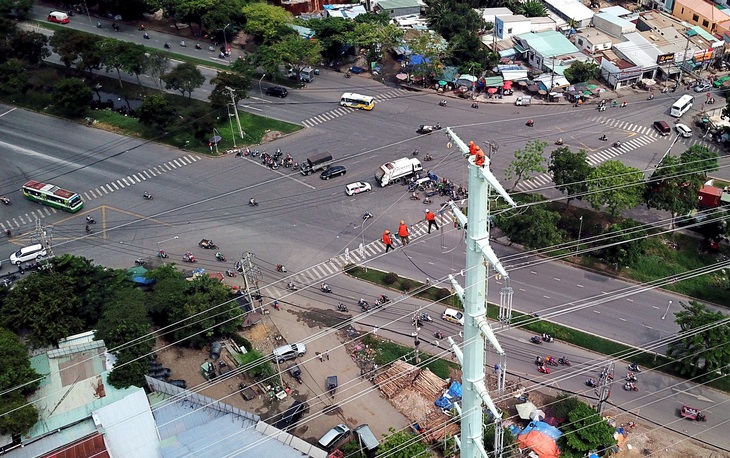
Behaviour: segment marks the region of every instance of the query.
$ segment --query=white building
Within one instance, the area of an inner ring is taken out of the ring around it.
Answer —
[[[576,0],[544,0],[548,9],[566,22],[575,21],[575,28],[583,28],[589,26],[594,15],[593,11],[582,3]]]

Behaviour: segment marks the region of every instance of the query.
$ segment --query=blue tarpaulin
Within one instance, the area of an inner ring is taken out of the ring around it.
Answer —
[[[461,398],[462,396],[462,387],[459,382],[453,381],[448,391],[448,393],[449,397],[454,398],[454,397]]]
[[[434,403],[436,406],[447,410],[452,408],[454,404],[453,403],[450,399],[444,396],[438,398]]]
[[[409,59],[410,59],[410,64],[413,65],[419,65],[430,62],[430,60],[422,55],[418,54],[412,54]]]
[[[533,430],[537,431],[544,434],[552,439],[556,441],[562,436],[562,433],[556,428],[544,422],[540,421],[537,422],[533,421],[522,431],[520,435],[526,434]]]

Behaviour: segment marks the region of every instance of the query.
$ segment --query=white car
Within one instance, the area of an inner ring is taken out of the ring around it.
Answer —
[[[692,132],[691,128],[684,124],[678,123],[680,124],[676,124],[675,128],[678,134],[683,137],[685,138],[689,138],[692,136]]]
[[[346,185],[346,191],[345,191],[348,196],[352,196],[359,193],[371,191],[371,184],[364,182],[357,182]]]
[[[442,315],[442,319],[449,322],[456,323],[462,326],[464,325],[464,317],[463,313],[451,308],[447,308]]]

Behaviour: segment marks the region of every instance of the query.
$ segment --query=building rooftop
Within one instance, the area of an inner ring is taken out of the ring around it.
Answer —
[[[613,14],[602,12],[600,12],[594,15],[619,26],[623,29],[630,27],[636,27],[633,23],[625,19],[620,17]]]
[[[730,19],[730,16],[714,4],[703,0],[675,0],[674,9],[681,8],[683,7],[695,12],[701,16],[709,19],[713,22],[722,22]]]
[[[619,40],[595,28],[586,28],[572,36],[575,38],[582,38],[586,40],[590,43],[595,45],[604,43],[609,42],[613,43],[614,40],[618,42],[621,40]]]
[[[612,7],[601,8],[598,13],[604,13],[613,15],[619,17],[629,15],[633,14],[632,13],[632,12],[620,6],[610,6]]]
[[[382,0],[377,3],[377,7],[384,10],[405,8],[409,8],[420,7],[422,3],[417,0]]]
[[[656,66],[657,58],[662,52],[639,33],[624,34],[624,38],[628,41],[614,44],[613,48],[619,51],[638,66],[648,69]]]
[[[524,22],[528,22],[531,20],[523,15],[510,15],[508,16],[502,16],[499,18],[503,23]]]
[[[580,52],[564,35],[556,31],[547,31],[543,32],[535,33],[532,32],[519,35],[516,37],[527,42],[529,46],[543,56],[560,56]]]
[[[592,18],[594,14],[593,11],[582,3],[576,0],[543,0],[555,10],[559,11],[567,17],[576,21],[583,21]]]

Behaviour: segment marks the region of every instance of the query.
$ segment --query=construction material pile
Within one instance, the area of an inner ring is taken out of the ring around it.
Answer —
[[[375,382],[381,391],[388,399],[392,399],[395,395],[402,392],[413,384],[414,379],[418,376],[419,372],[418,368],[401,360],[395,360],[387,369],[383,371],[375,378]]]

